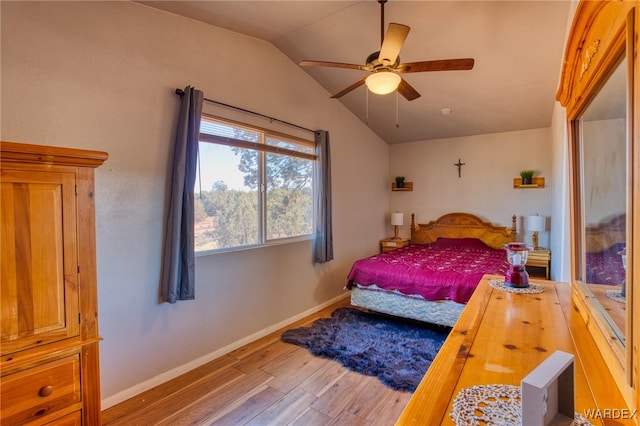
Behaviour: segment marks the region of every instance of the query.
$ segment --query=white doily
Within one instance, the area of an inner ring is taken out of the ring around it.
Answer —
[[[529,286],[524,288],[519,288],[513,287],[506,285],[504,280],[489,280],[489,285],[494,288],[506,292],[522,294],[535,294],[544,292],[545,288],[541,285],[533,283],[529,283]]]
[[[622,291],[620,290],[606,290],[604,295],[608,298],[621,303],[626,303],[626,300],[624,296],[622,296]]]
[[[520,387],[507,385],[480,385],[462,389],[455,398],[450,416],[457,426],[495,425],[504,426],[516,426],[522,423]],[[579,414],[575,412],[574,426],[591,426],[592,424]]]
[[[450,415],[456,425],[460,426],[485,424],[490,425],[516,425],[520,423],[521,416],[520,399],[520,388],[516,386],[500,385],[480,385],[462,389],[454,400],[452,413]]]

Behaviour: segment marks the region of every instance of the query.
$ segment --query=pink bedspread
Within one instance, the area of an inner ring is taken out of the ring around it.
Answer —
[[[396,290],[404,294],[418,294],[429,300],[438,300],[447,299],[462,303],[467,302],[484,274],[495,274],[504,275],[508,267],[505,250],[489,248],[478,239],[439,239],[436,243],[425,245],[413,245],[390,252],[358,260],[354,264],[348,277],[348,289],[355,283],[364,286],[374,284],[387,290]]]
[[[618,253],[625,247],[625,243],[618,243],[606,250],[596,253],[586,252],[586,283],[592,283],[614,285],[620,285],[625,279],[625,270],[623,266],[621,255]]]

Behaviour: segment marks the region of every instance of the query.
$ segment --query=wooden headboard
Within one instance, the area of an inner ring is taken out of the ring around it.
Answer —
[[[604,251],[617,244],[626,242],[626,215],[623,213],[608,218],[597,224],[593,225],[587,225],[585,228],[586,251],[590,253],[598,253]]]
[[[515,241],[517,234],[516,222],[517,216],[512,216],[512,227],[510,228],[497,226],[485,221],[474,215],[467,213],[450,213],[426,224],[415,224],[415,214],[411,214],[411,243],[416,244],[426,244],[434,242],[440,237],[449,238],[475,238],[479,239],[492,248],[503,248],[504,244]]]

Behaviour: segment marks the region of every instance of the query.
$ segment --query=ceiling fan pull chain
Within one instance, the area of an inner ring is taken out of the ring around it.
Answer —
[[[399,128],[399,95],[397,89],[396,92],[396,127]]]
[[[365,117],[365,121],[368,126],[369,110],[369,94],[368,96],[369,90],[367,89],[365,90],[366,94],[366,98]]]

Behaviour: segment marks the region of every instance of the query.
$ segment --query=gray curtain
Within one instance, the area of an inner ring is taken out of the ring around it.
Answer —
[[[175,144],[169,209],[167,219],[161,287],[162,302],[174,303],[178,300],[191,300],[195,299],[194,228],[194,190],[198,152],[200,122],[203,102],[203,92],[188,86],[184,90],[178,123]]]
[[[317,158],[315,170],[316,193],[314,202],[316,222],[316,226],[314,242],[314,251],[313,255],[315,263],[324,263],[333,259],[332,215],[331,169],[329,135],[327,131],[319,130],[314,132],[316,147],[316,154]]]

